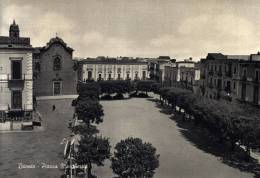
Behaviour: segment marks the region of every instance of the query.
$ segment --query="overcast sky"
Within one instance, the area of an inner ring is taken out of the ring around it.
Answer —
[[[74,55],[76,57],[117,56],[148,57],[156,57],[162,55],[168,55],[179,60],[190,57],[192,57],[196,60],[205,57],[208,52],[221,52],[225,54],[244,54],[255,53],[260,50],[260,1],[256,0],[245,1],[241,0],[130,0],[24,0],[0,0],[0,35],[4,36],[8,35],[9,26],[14,18],[19,25],[21,36],[26,36],[31,38],[31,42],[33,46],[43,46],[57,33],[67,44],[75,50]]]

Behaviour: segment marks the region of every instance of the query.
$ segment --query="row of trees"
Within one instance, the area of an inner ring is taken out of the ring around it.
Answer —
[[[84,83],[79,83],[77,87],[77,91],[82,95],[86,96],[87,95],[91,97],[92,96],[99,98],[96,96],[102,96],[102,98],[107,99],[113,99],[110,95],[115,94],[117,95],[113,98],[115,99],[119,99],[123,98],[123,94],[135,92],[135,94],[140,93],[145,93],[147,96],[147,93],[152,91],[153,89],[152,85],[153,86],[157,82],[150,80],[131,81],[125,80],[109,80],[105,81],[101,81],[95,82],[96,81],[91,81]],[[134,96],[136,95],[132,95],[130,96]]]
[[[231,146],[232,151],[237,143],[246,147],[246,151],[250,156],[250,149],[256,147],[260,147],[260,113],[259,109],[253,107],[246,104],[235,103],[231,103],[227,101],[218,101],[195,95],[191,91],[183,89],[177,88],[162,88],[156,91],[156,93],[160,94],[161,104],[165,103],[172,106],[174,109],[178,106],[184,109],[186,113],[194,116],[194,120],[195,124],[199,124],[206,128],[218,138],[220,142],[228,142]]]
[[[94,177],[91,172],[92,168],[92,164],[96,164],[98,166],[103,166],[106,159],[111,159],[111,167],[114,173],[123,178],[149,178],[153,176],[155,170],[159,165],[159,155],[156,154],[156,149],[149,143],[143,143],[141,139],[137,138],[128,138],[116,144],[115,148],[114,155],[111,154],[111,147],[109,141],[109,139],[98,134],[97,125],[103,122],[103,118],[104,114],[102,106],[98,101],[99,95],[103,92],[107,92],[109,88],[113,88],[121,83],[115,81],[111,82],[98,83],[94,82],[82,83],[78,88],[79,97],[71,103],[75,108],[75,112],[78,119],[83,121],[83,124],[73,127],[72,130],[75,134],[79,134],[80,138],[78,146],[78,150],[75,154],[76,162],[79,165],[87,165],[87,170],[88,178]],[[121,93],[127,85],[121,86]]]

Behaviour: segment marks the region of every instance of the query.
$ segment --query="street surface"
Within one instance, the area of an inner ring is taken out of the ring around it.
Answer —
[[[199,149],[190,142],[181,134],[180,130],[174,121],[170,120],[168,115],[161,113],[154,103],[146,99],[134,98],[129,100],[107,101],[101,101],[105,113],[104,122],[98,126],[102,135],[110,138],[111,144],[113,148],[117,142],[128,137],[138,137],[153,144],[157,149],[157,151],[160,155],[160,166],[156,171],[154,178],[249,178],[254,176],[252,174],[246,173],[230,167],[222,163],[218,158]],[[60,144],[63,138],[70,135],[70,131],[67,127],[67,121],[72,118],[73,112],[70,99],[64,100],[39,101],[39,111],[43,117],[44,127],[31,132],[9,133],[1,133],[0,136],[0,171],[0,177],[7,178],[56,178],[60,176],[62,172],[56,168],[41,168],[43,164],[52,165],[58,165],[63,161],[63,151],[64,145]],[[106,161],[105,167],[94,167],[92,172],[100,178],[111,178],[114,176],[110,167],[110,162]],[[25,169],[19,169],[19,163],[38,166],[37,168]],[[56,104],[56,110],[52,112],[52,105]]]

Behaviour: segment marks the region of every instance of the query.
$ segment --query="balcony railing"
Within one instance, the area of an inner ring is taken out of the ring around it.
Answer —
[[[32,115],[32,111],[18,110],[10,110],[6,112],[2,111],[0,113],[0,122],[11,121],[31,121],[33,119]]]
[[[22,89],[24,88],[25,74],[20,77],[22,78],[18,79],[13,79],[8,73],[8,88],[13,89]]]

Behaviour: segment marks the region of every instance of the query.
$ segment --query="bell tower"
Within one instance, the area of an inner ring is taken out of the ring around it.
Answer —
[[[19,38],[19,27],[15,22],[15,20],[13,20],[13,24],[10,25],[9,32],[9,37],[14,38]]]

